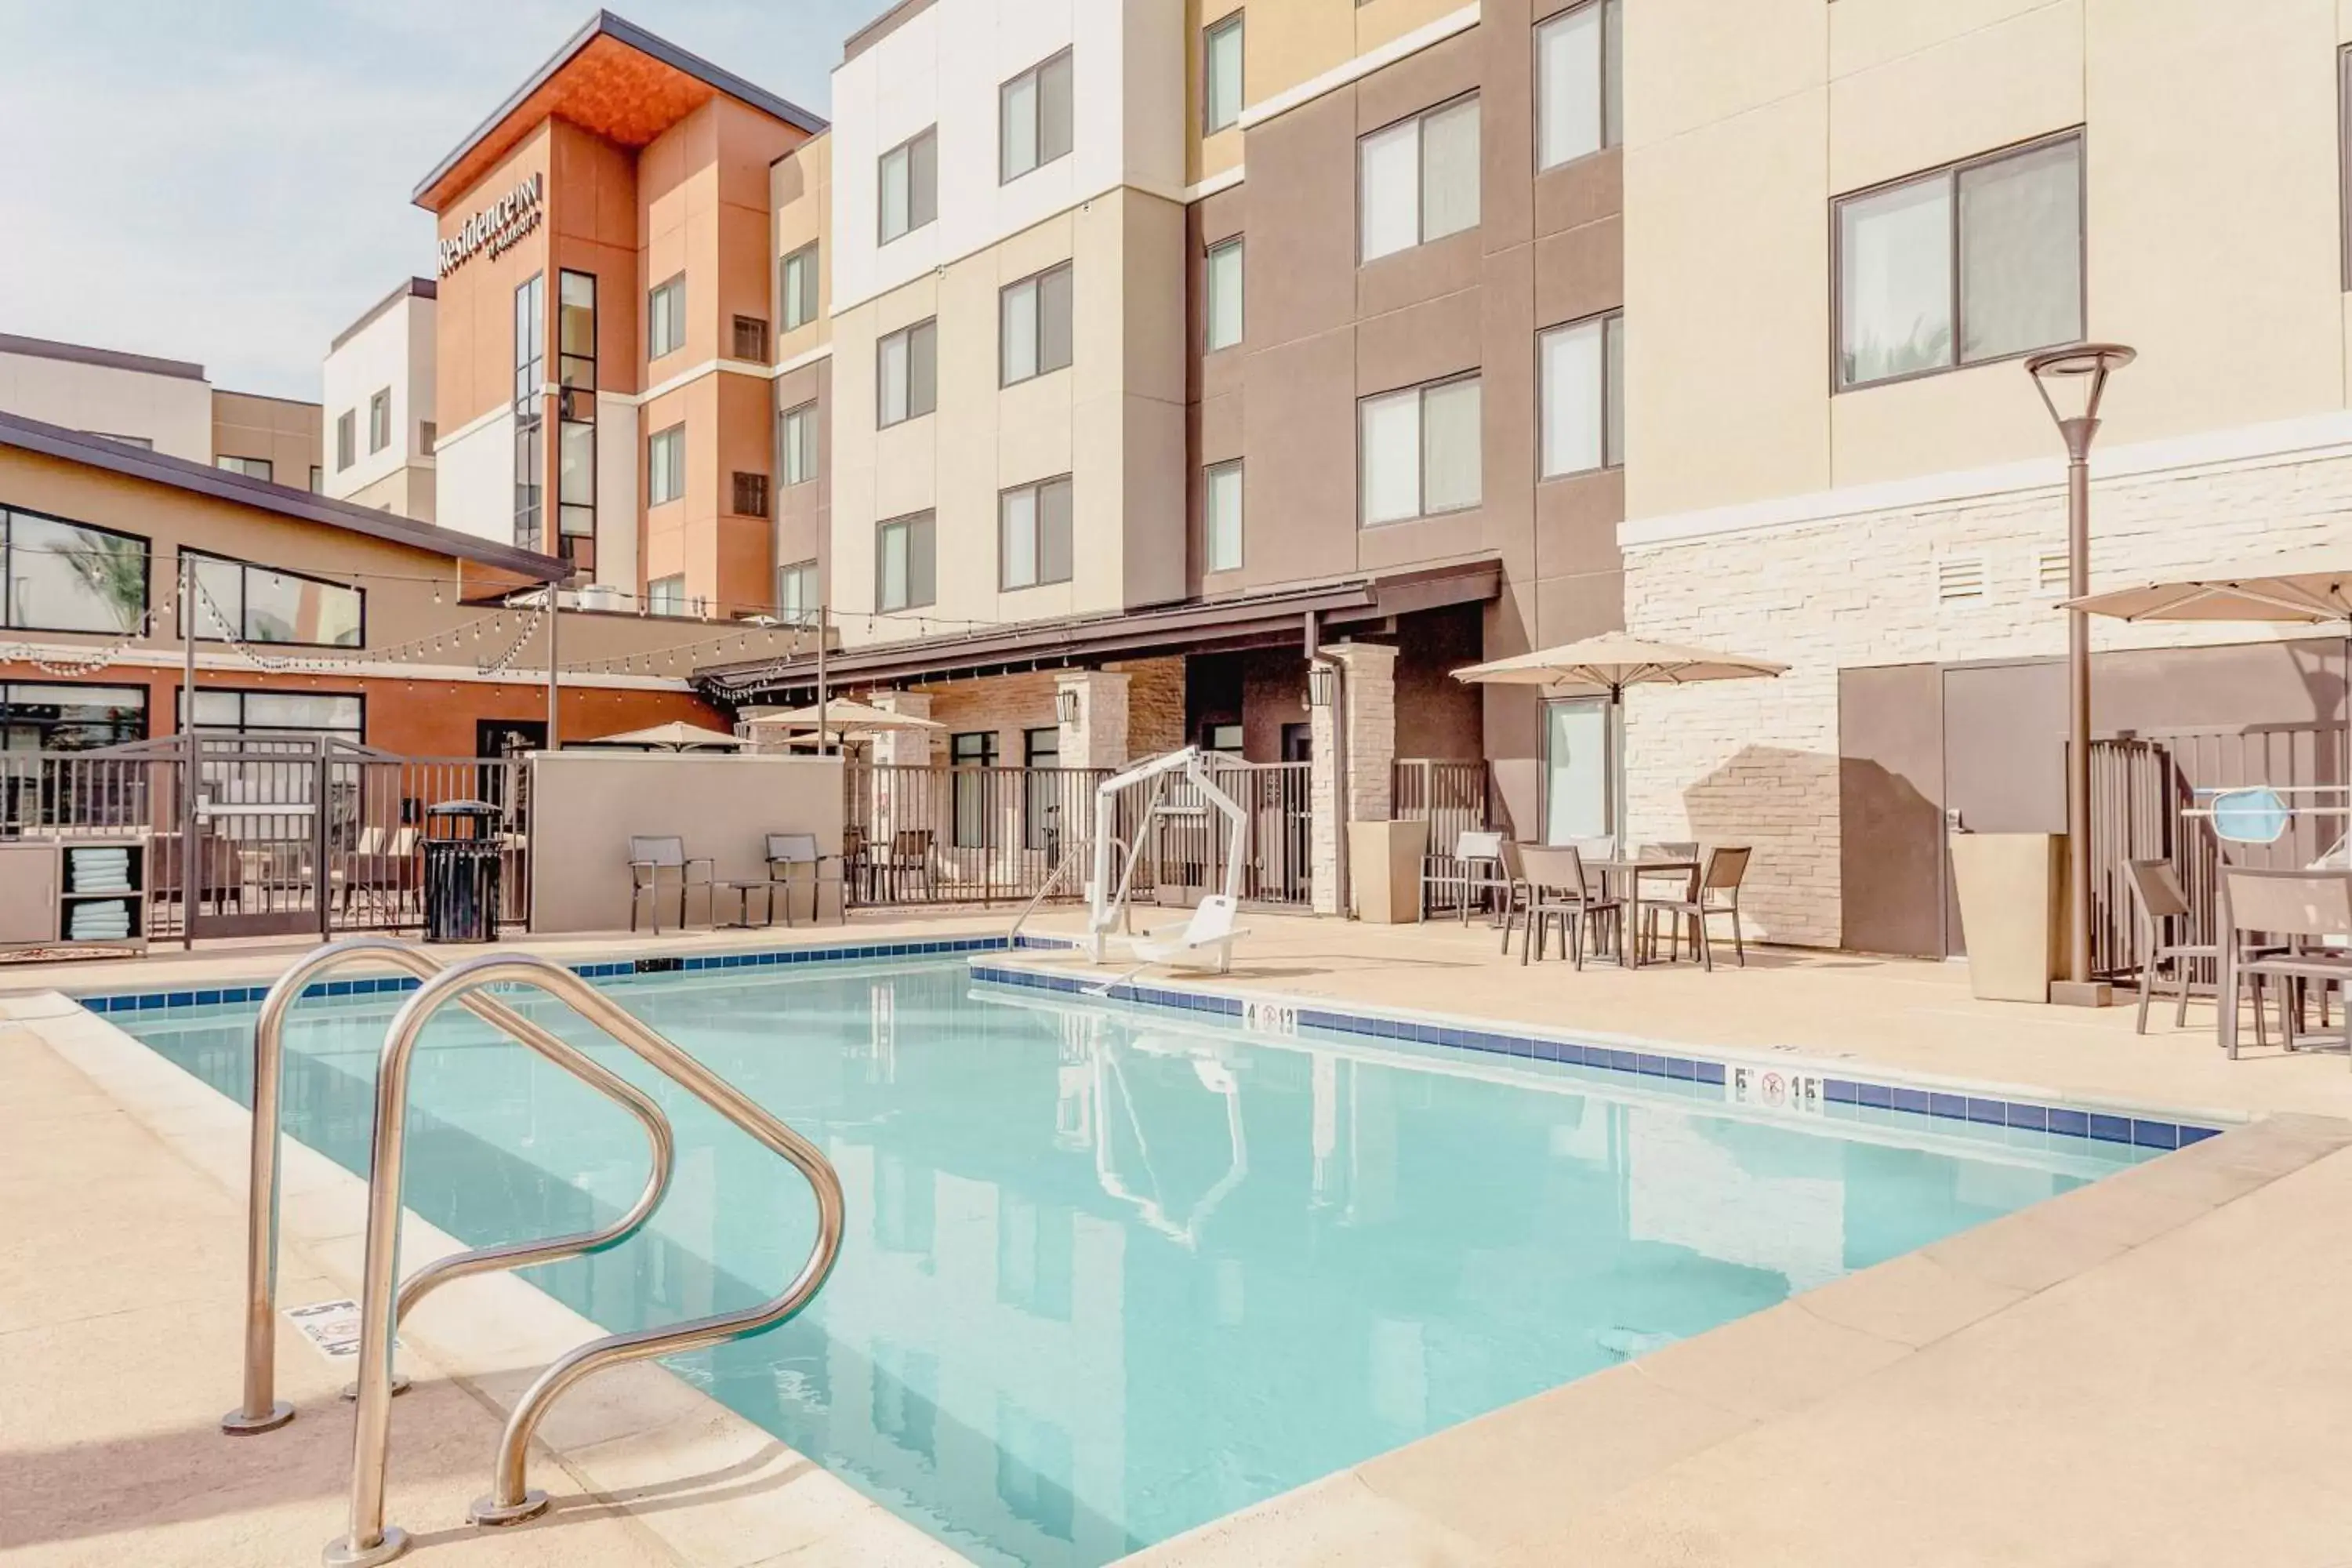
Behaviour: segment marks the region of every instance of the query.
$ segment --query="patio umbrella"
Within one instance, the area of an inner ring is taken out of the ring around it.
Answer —
[[[1554,647],[1456,669],[1453,678],[1469,683],[1521,685],[1605,692],[1609,700],[1612,723],[1613,824],[1621,850],[1624,847],[1626,815],[1622,738],[1623,690],[1628,686],[1649,684],[1682,685],[1721,680],[1775,677],[1788,668],[1780,663],[1690,647],[1646,641],[1621,632],[1611,632]]]
[[[821,721],[827,734],[838,740],[896,731],[939,731],[947,727],[934,721],[908,714],[891,712],[850,700],[832,698],[821,708],[813,707],[760,714],[746,721],[747,726],[755,730],[778,730],[811,732],[812,739]]]
[[[679,752],[705,748],[735,750],[748,743],[731,733],[680,721],[673,721],[646,729],[598,737],[576,744],[593,746],[634,747],[646,750]]]
[[[2272,563],[2268,571],[2258,567],[2233,574],[2154,583],[2092,595],[2063,602],[2059,607],[2133,622],[2248,622],[2341,626],[2346,641],[2347,692],[2352,692],[2352,570],[2278,570],[2285,563]],[[2343,782],[2352,784],[2352,715],[2347,715]]]

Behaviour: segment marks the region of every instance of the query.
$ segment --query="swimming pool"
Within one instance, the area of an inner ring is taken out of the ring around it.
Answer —
[[[1844,1119],[1778,1117],[1727,1102],[1724,1086],[1304,1028],[1275,1039],[1213,1019],[974,984],[961,959],[891,960],[604,979],[618,998],[827,1150],[848,1194],[847,1239],[832,1282],[804,1317],[766,1336],[671,1360],[679,1374],[980,1563],[1097,1564],[1438,1429],[2089,1181],[2153,1152],[2133,1145],[1871,1107]],[[644,1180],[643,1134],[624,1113],[543,1061],[454,1011],[436,1020],[415,1063],[407,1205],[471,1245],[586,1228],[625,1207]],[[530,1271],[548,1292],[613,1331],[751,1304],[774,1292],[806,1250],[814,1215],[805,1186],[748,1138],[542,998],[522,1006],[650,1090],[674,1120],[681,1154],[670,1197],[644,1233],[610,1252]],[[292,1134],[354,1171],[365,1164],[374,1059],[395,995],[307,999],[289,1032],[285,1116]],[[252,1003],[112,1013],[110,1018],[226,1095],[247,1095]]]

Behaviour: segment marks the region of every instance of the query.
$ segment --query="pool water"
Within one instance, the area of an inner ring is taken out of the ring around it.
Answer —
[[[1876,1110],[1857,1121],[1769,1121],[1724,1106],[1719,1089],[1337,1037],[1266,1039],[1215,1024],[973,984],[960,959],[629,978],[607,984],[626,1005],[826,1149],[847,1191],[847,1237],[833,1280],[803,1317],[763,1336],[670,1360],[677,1372],[922,1528],[983,1563],[1095,1565],[1427,1434],[2075,1186],[2147,1152]],[[435,1021],[415,1060],[406,1203],[472,1245],[585,1228],[616,1214],[642,1186],[646,1152],[636,1123],[564,1074],[453,1010]],[[676,1122],[680,1153],[672,1193],[646,1232],[607,1253],[529,1271],[548,1292],[614,1331],[739,1307],[773,1295],[807,1250],[814,1207],[800,1178],[733,1128],[541,996],[524,1007],[655,1093]],[[286,1112],[292,1135],[356,1172],[365,1165],[374,1059],[395,997],[306,1000],[289,1032]],[[230,1096],[249,1096],[251,1005],[114,1016],[158,1051]]]

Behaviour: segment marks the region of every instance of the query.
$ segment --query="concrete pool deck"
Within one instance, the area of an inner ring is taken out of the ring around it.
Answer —
[[[2337,1220],[2352,1205],[2351,1071],[2340,1053],[2219,1055],[2202,1006],[2187,1030],[2132,1035],[2128,1009],[2087,1015],[1973,1001],[1959,967],[1774,951],[1706,975],[1688,964],[1633,973],[1502,961],[1484,926],[1375,927],[1254,915],[1233,974],[1205,984],[1826,1059],[2265,1119],[1626,1364],[1459,1426],[1139,1554],[1138,1563],[1429,1564],[2352,1562],[2352,1495],[2338,1480],[2352,1419],[2352,1265]],[[350,1415],[330,1394],[345,1373],[282,1334],[280,1380],[304,1415],[282,1434],[232,1442],[213,1426],[236,1393],[243,1113],[205,1089],[146,1101],[55,1035],[80,1024],[68,1011],[0,1032],[0,1192],[7,1202],[0,1310],[0,1563],[308,1562],[341,1527]],[[420,1388],[396,1407],[391,1517],[419,1534],[415,1561],[577,1563],[946,1563],[960,1561],[656,1368],[630,1369],[583,1389],[565,1454],[535,1457],[533,1478],[559,1499],[551,1519],[511,1531],[476,1531],[461,1521],[484,1481],[502,1405],[543,1358],[545,1334],[469,1333],[469,1321],[537,1292],[515,1280],[480,1279],[422,1308],[411,1342]],[[258,944],[22,971],[16,989],[137,990],[271,974],[310,944]],[[294,1184],[290,1150],[285,1303],[350,1295],[355,1226],[306,1212]],[[565,959],[838,943],[842,927],[521,943]],[[855,920],[851,941],[1002,932],[1009,913]],[[1055,911],[1032,929],[1066,932],[1076,917]]]

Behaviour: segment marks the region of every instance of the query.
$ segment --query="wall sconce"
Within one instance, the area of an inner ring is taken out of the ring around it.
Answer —
[[[1080,700],[1078,690],[1075,686],[1066,686],[1060,689],[1057,694],[1057,711],[1058,721],[1061,724],[1074,726],[1079,723],[1081,715]]]
[[[1309,664],[1307,675],[1307,697],[1309,709],[1328,709],[1334,707],[1337,697],[1338,673],[1334,665],[1322,662]]]

